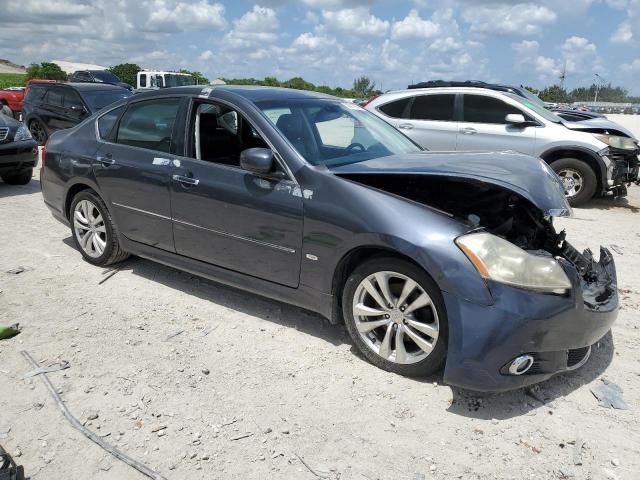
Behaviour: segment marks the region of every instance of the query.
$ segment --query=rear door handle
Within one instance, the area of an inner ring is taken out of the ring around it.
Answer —
[[[403,123],[398,126],[399,129],[402,129],[409,130],[414,128],[413,124],[409,123]]]
[[[111,165],[115,164],[115,159],[112,158],[110,154],[105,155],[107,156],[98,156],[97,159],[99,162],[103,164],[103,166],[107,167]]]
[[[473,128],[469,127],[467,127],[459,130],[459,132],[464,134],[467,135],[472,135],[477,133],[477,130]]]
[[[199,179],[196,179],[180,175],[173,175],[172,177],[174,181],[176,181],[186,185],[190,185],[197,186],[199,183]]]

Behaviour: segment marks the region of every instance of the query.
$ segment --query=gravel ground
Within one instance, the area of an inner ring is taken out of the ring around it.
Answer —
[[[638,334],[640,298],[640,231],[638,224],[640,187],[632,187],[627,199],[602,199],[575,211],[575,218],[561,221],[575,246],[597,248],[601,243],[612,248],[617,260],[622,309],[611,334],[601,341],[586,366],[573,373],[559,376],[532,389],[496,395],[481,395],[443,385],[440,375],[420,382],[375,369],[355,353],[344,328],[331,326],[312,313],[225,287],[142,259],[130,259],[110,278],[111,271],[90,266],[73,247],[69,230],[54,220],[43,204],[37,178],[25,187],[0,186],[0,326],[20,322],[24,329],[18,337],[0,342],[0,442],[34,479],[140,479],[145,478],[92,443],[68,424],[38,378],[22,379],[31,369],[19,352],[27,349],[39,362],[69,361],[70,369],[48,374],[69,408],[86,426],[130,455],[162,473],[168,479],[428,479],[640,479],[640,343]],[[589,390],[604,379],[620,385],[629,410],[603,409]],[[4,273],[18,266],[26,267],[22,274]]]

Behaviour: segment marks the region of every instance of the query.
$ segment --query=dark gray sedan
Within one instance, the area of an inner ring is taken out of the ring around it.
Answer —
[[[287,89],[220,86],[174,88],[137,95],[115,104],[71,129],[53,134],[48,144],[41,176],[44,199],[54,216],[70,226],[74,241],[86,261],[103,267],[133,254],[317,312],[336,323],[345,322],[355,345],[371,363],[401,375],[426,376],[444,366],[445,382],[475,390],[505,390],[539,382],[559,372],[575,369],[588,360],[591,346],[609,331],[618,311],[615,266],[609,251],[602,249],[597,262],[589,251],[578,253],[553,226],[552,217],[571,214],[560,181],[542,160],[510,153],[427,153],[385,122],[357,106],[332,97]]]

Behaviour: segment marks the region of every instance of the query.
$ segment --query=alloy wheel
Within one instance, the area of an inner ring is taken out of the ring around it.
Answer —
[[[581,174],[577,171],[569,168],[566,168],[559,171],[558,174],[562,182],[565,191],[565,195],[570,198],[577,196],[582,190],[584,185],[584,179]]]
[[[357,287],[353,299],[353,317],[360,336],[368,347],[385,360],[400,364],[413,364],[425,359],[434,349],[438,338],[439,330],[438,314],[431,298],[417,282],[405,275],[390,271],[381,271],[370,275],[361,281]]]
[[[34,119],[29,126],[29,130],[32,136],[38,145],[44,145],[46,138],[46,132],[40,122]]]
[[[74,231],[79,245],[87,255],[93,258],[97,258],[104,254],[107,243],[107,235],[106,228],[103,217],[96,205],[88,200],[82,200],[76,204],[73,214]]]

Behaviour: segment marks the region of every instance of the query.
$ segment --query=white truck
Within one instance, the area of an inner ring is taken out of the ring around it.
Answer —
[[[194,85],[195,83],[194,79],[190,74],[164,71],[148,71],[144,70],[137,73],[137,90],[153,90],[170,87]]]

